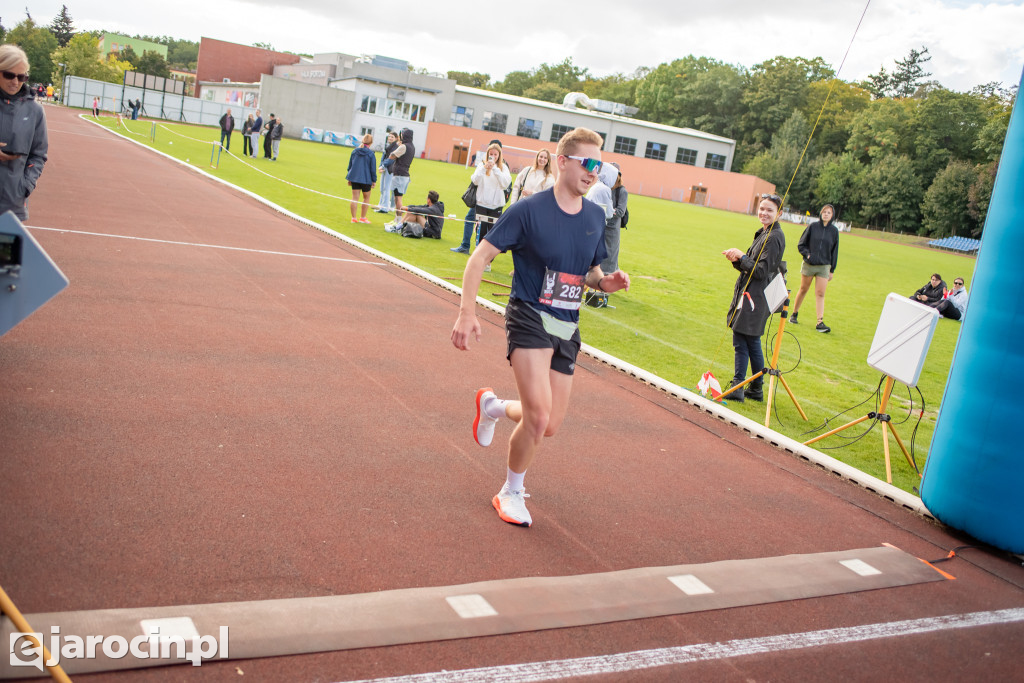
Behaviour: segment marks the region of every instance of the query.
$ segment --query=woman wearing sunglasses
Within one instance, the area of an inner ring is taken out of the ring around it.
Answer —
[[[45,119],[41,105],[35,102],[27,82],[29,66],[27,55],[17,46],[7,44],[0,46],[0,213],[10,210],[23,222],[28,218],[26,200],[35,187],[47,158],[48,143]]]
[[[764,289],[782,269],[782,257],[785,251],[785,237],[776,220],[781,206],[781,198],[775,194],[762,194],[758,207],[758,218],[762,226],[755,234],[752,244],[745,253],[733,247],[722,252],[739,273],[727,317],[727,324],[733,330],[734,360],[734,376],[731,387],[744,382],[749,361],[751,373],[756,374],[764,370],[764,359],[760,342],[770,313]],[[746,398],[758,401],[763,400],[763,375],[743,388],[730,393],[727,398],[741,402]]]

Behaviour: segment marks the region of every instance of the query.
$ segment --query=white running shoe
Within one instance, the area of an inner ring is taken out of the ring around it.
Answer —
[[[510,490],[506,483],[499,492],[492,500],[492,504],[501,519],[508,523],[528,527],[532,525],[532,518],[525,505],[525,498],[530,496],[523,490]]]
[[[473,425],[474,437],[479,445],[486,447],[490,445],[492,441],[497,418],[493,418],[487,415],[483,408],[485,402],[496,397],[491,387],[487,387],[478,390],[476,397],[476,406],[477,410]]]

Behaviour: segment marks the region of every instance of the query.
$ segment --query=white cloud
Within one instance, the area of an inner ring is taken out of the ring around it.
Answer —
[[[78,29],[106,29],[131,34],[165,35],[197,41],[203,36],[244,44],[269,43],[277,49],[295,52],[340,52],[390,55],[431,71],[461,70],[489,73],[496,82],[509,72],[560,62],[567,57],[597,76],[635,71],[691,54],[749,67],[778,55],[820,57],[838,69],[866,5],[860,0],[839,0],[826,4],[813,0],[793,0],[768,6],[748,0],[698,4],[650,0],[628,3],[597,0],[577,7],[536,0],[490,5],[438,0],[430,4],[400,0],[384,3],[317,0],[304,0],[291,8],[277,0],[177,0],[172,3],[115,3],[81,0],[67,6]],[[928,67],[934,78],[947,87],[961,91],[991,81],[1018,84],[1024,62],[1024,0],[895,0],[870,5],[841,76],[856,81],[906,56],[911,48],[928,47],[933,58]],[[48,23],[65,1],[30,2],[29,9],[38,23]],[[22,18],[7,14],[4,25],[12,26]]]

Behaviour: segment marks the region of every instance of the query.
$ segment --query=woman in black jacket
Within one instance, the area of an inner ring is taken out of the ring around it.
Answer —
[[[827,203],[820,211],[820,218],[805,229],[798,243],[798,249],[803,259],[801,270],[801,283],[789,323],[798,324],[798,312],[813,280],[815,284],[815,303],[817,318],[816,331],[826,333],[832,331],[824,323],[823,319],[826,288],[833,276],[837,263],[839,234],[833,220],[835,214],[833,206]]]
[[[727,324],[732,329],[735,354],[735,371],[731,386],[736,386],[745,380],[748,362],[753,375],[764,370],[764,358],[760,342],[770,313],[765,293],[766,287],[776,275],[782,271],[782,257],[785,251],[785,236],[776,220],[781,206],[781,198],[775,194],[763,194],[758,209],[758,218],[762,226],[755,234],[752,244],[745,253],[736,248],[728,249],[722,252],[739,274],[735,283],[733,296],[727,316]],[[737,389],[728,396],[733,400],[742,401],[746,398],[763,401],[763,375],[742,389]]]

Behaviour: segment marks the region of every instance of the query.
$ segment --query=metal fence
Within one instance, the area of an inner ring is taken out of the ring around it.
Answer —
[[[234,104],[225,104],[166,92],[72,76],[66,76],[60,101],[67,106],[91,109],[94,98],[99,98],[100,111],[129,115],[128,101],[140,100],[142,107],[140,115],[150,118],[212,126],[218,125],[222,115],[230,108],[236,122],[236,130],[240,129],[248,114],[255,113],[256,109]]]

